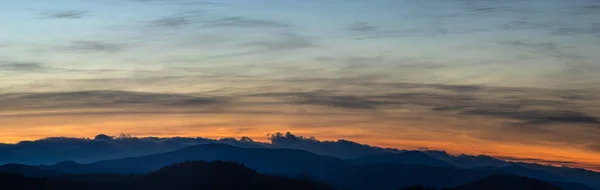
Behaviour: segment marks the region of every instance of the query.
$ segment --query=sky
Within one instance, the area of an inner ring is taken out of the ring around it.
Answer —
[[[99,133],[112,134],[127,133],[137,136],[199,136],[211,138],[247,136],[267,142],[267,134],[286,132],[328,140],[343,138],[379,146],[410,149],[426,148],[446,150],[455,153],[483,154],[535,160],[574,162],[581,167],[597,167],[600,162],[600,77],[600,2],[595,0],[306,0],[86,0],[3,0],[0,9],[0,142],[11,143],[53,136],[92,137]]]

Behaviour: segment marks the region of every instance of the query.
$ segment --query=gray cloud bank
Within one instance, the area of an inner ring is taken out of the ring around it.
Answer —
[[[292,108],[302,109],[296,115],[310,117],[309,113],[334,113],[349,116],[364,116],[369,113],[378,113],[372,121],[373,124],[404,121],[412,119],[404,117],[413,112],[424,113],[415,119],[435,118],[440,119],[462,118],[463,122],[472,119],[486,119],[486,123],[472,123],[462,126],[449,126],[430,123],[437,131],[455,127],[459,130],[469,130],[478,132],[469,134],[476,138],[504,142],[555,143],[593,151],[598,151],[596,144],[600,144],[596,135],[600,135],[600,120],[597,109],[592,105],[597,104],[597,96],[588,92],[517,88],[505,88],[471,85],[414,84],[409,83],[379,84],[356,83],[353,90],[332,88],[328,90],[284,91],[276,91],[265,87],[263,92],[255,90],[236,93],[224,91],[201,93],[178,94],[117,91],[94,91],[31,93],[16,93],[0,94],[0,104],[5,110],[0,116],[7,118],[14,117],[30,117],[58,115],[96,115],[107,114],[116,115],[141,114],[282,114],[278,111]],[[95,108],[115,108],[101,112]],[[325,84],[332,81],[315,80],[320,83]],[[44,110],[58,110],[63,112],[44,112]],[[410,111],[404,114],[400,114],[394,111]],[[361,90],[366,86],[368,90]],[[80,109],[74,112],[73,108]],[[307,124],[320,124],[308,122]]]

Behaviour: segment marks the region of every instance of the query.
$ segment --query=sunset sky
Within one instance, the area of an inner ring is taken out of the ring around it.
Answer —
[[[425,148],[446,150],[453,153],[484,154],[510,159],[557,163],[600,170],[600,52],[600,2],[595,0],[256,0],[45,0],[1,0],[0,10],[0,143],[11,143],[54,136],[91,137],[101,133],[113,135],[128,133],[134,136],[199,136],[212,138],[248,136],[261,141],[267,141],[267,134],[287,131],[324,140],[345,139],[378,146],[411,149]]]

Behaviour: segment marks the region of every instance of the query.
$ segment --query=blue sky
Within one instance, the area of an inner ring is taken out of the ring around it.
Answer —
[[[210,2],[187,0],[168,1],[152,0],[71,1],[63,0],[41,1],[9,1],[3,2],[0,20],[5,26],[0,34],[3,49],[0,58],[5,68],[0,73],[4,79],[0,83],[1,91],[32,91],[77,90],[81,88],[98,88],[90,85],[73,85],[73,89],[64,89],[63,84],[77,83],[79,79],[109,79],[120,78],[134,80],[151,77],[193,76],[230,74],[269,77],[296,75],[303,78],[318,76],[347,75],[357,72],[383,76],[381,81],[401,81],[423,83],[475,84],[516,87],[569,88],[596,88],[598,82],[591,71],[597,69],[598,19],[597,3],[587,0],[565,1],[446,1],[380,0],[376,1],[342,0],[320,1],[271,0],[251,1],[227,0]],[[160,86],[115,86],[107,82],[98,84],[109,89],[135,89],[143,91],[173,91]],[[20,63],[55,69],[45,70],[7,69]],[[295,67],[298,71],[289,73],[277,67]],[[195,73],[182,72],[176,68],[203,70]],[[200,87],[185,90],[190,92],[201,91]]]
[[[99,133],[131,133],[135,135],[185,136],[204,135],[211,137],[237,136],[251,134],[262,138],[266,132],[290,131],[302,135],[315,135],[321,139],[348,138],[383,146],[417,148],[421,146],[467,152],[564,160],[566,155],[579,155],[578,160],[599,160],[600,106],[598,93],[600,84],[600,2],[592,0],[253,0],[53,0],[3,0],[0,6],[0,103],[5,108],[0,113],[0,128],[5,136],[1,143],[48,136],[93,136]],[[481,144],[478,148],[472,149],[470,144]],[[69,92],[95,91],[88,93]]]

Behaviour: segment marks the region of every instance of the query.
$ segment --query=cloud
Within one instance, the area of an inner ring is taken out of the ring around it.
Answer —
[[[528,162],[541,163],[557,165],[564,165],[566,166],[571,165],[578,164],[577,162],[565,161],[561,161],[549,160],[534,158],[521,158],[506,156],[499,156],[495,158],[498,158],[504,160],[518,162]]]
[[[148,93],[120,91],[81,91],[77,92],[66,92],[44,93],[26,93],[0,94],[0,105],[11,107],[44,108],[56,107],[56,108],[79,107],[90,108],[100,106],[115,106],[120,107],[130,105],[141,105],[168,106],[180,108],[199,106],[221,105],[228,102],[224,99],[213,97],[206,97],[170,94]]]
[[[282,98],[293,104],[298,104],[319,105],[342,108],[357,109],[369,109],[382,108],[388,106],[409,105],[432,106],[440,106],[448,104],[452,105],[461,104],[465,104],[469,101],[475,100],[475,98],[470,96],[464,95],[436,94],[437,93],[389,93],[365,95],[361,95],[333,94],[328,92],[318,91],[314,91],[310,92],[286,93],[271,93],[255,94],[255,96],[262,96],[278,98]],[[448,102],[449,100],[453,103]]]
[[[214,20],[207,22],[205,26],[212,27],[228,27],[251,28],[287,28],[291,26],[286,23],[281,22],[272,20],[258,19],[254,19],[243,17],[235,16],[233,17],[225,17]]]
[[[97,41],[76,41],[71,43],[68,47],[69,50],[97,53],[114,53],[119,52],[123,50],[124,46],[120,44],[107,42]]]
[[[110,69],[74,69],[66,68],[54,67],[38,62],[30,62],[8,61],[0,61],[0,71],[25,72],[52,72],[75,73],[79,72],[86,73],[110,73],[127,72],[148,73],[152,71],[138,70],[132,70]]]
[[[469,115],[490,116],[517,120],[525,124],[550,124],[555,123],[578,124],[600,124],[598,118],[580,112],[565,110],[531,110],[509,109],[495,108],[491,107],[489,108],[480,108],[468,109],[460,113],[464,115]]]
[[[212,59],[217,58],[225,58],[242,56],[258,54],[277,53],[281,53],[286,51],[290,51],[303,49],[320,47],[320,45],[313,39],[303,35],[292,33],[283,33],[276,35],[276,37],[239,44],[238,47],[244,48],[249,50],[240,52],[217,55],[209,56],[204,58]]]
[[[0,71],[13,71],[28,72],[41,71],[46,69],[46,67],[39,63],[31,62],[11,62],[13,63],[8,63],[0,64]]]
[[[595,143],[591,144],[590,144],[585,147],[589,150],[596,151],[600,152],[600,142]]]
[[[371,100],[359,97],[353,96],[315,96],[311,97],[305,97],[301,100],[296,102],[302,104],[323,105],[335,107],[348,108],[370,109],[375,108],[381,105],[385,104],[385,102]]]
[[[591,124],[600,125],[600,119],[592,115],[578,111],[572,106],[568,106],[569,102],[557,100],[536,99],[533,94],[522,97],[499,97],[494,99],[483,97],[475,93],[485,93],[485,88],[481,86],[434,85],[426,84],[422,85],[414,84],[418,87],[426,89],[442,89],[451,93],[423,92],[375,93],[356,95],[352,95],[345,93],[335,93],[324,91],[269,93],[255,94],[255,96],[262,96],[280,99],[293,104],[318,105],[338,108],[355,109],[391,109],[400,106],[416,106],[423,107],[436,112],[450,113],[460,115],[493,117],[494,118],[514,120],[518,124],[542,125],[547,124]],[[527,92],[521,92],[521,94],[527,94]]]
[[[353,24],[346,28],[349,30],[355,32],[371,32],[379,30],[377,26],[373,26],[368,23],[364,22],[358,22]]]
[[[197,10],[192,12],[182,12],[174,16],[161,18],[151,21],[151,25],[156,26],[170,28],[181,28],[188,25],[197,24],[205,28],[234,29],[234,28],[241,29],[288,29],[292,27],[290,24],[279,21],[266,19],[260,19],[238,16],[220,16],[208,14],[204,11]]]
[[[457,92],[475,92],[480,90],[485,87],[477,85],[437,85],[436,88],[446,90]]]
[[[387,149],[358,143],[351,141],[341,139],[336,141],[320,141],[312,137],[297,136],[288,132],[286,133],[277,133],[269,135],[269,139],[274,147],[281,148],[291,148],[304,150],[322,155],[326,155],[333,156],[345,159],[355,158],[368,155],[401,152],[397,149]]]
[[[63,12],[58,12],[48,15],[48,18],[59,19],[78,19],[84,17],[86,13],[83,11],[61,11]]]
[[[157,26],[168,28],[181,28],[182,26],[189,25],[196,22],[192,19],[188,17],[180,16],[178,17],[168,17],[157,19],[152,21],[152,25]]]
[[[259,51],[279,51],[299,49],[306,48],[316,47],[318,46],[314,40],[310,38],[303,35],[291,33],[278,34],[278,38],[272,38],[274,39],[252,42],[243,44],[243,46],[252,47],[259,49]]]
[[[578,162],[566,161],[549,160],[545,159],[533,158],[520,158],[508,156],[497,156],[496,158],[504,160],[511,162],[515,162],[519,165],[524,165],[533,168],[540,169],[554,173],[556,173],[568,176],[572,176],[574,172],[583,172],[589,174],[589,170],[600,171],[600,165],[590,164],[583,164]],[[547,167],[547,165],[558,166],[562,168],[555,168]],[[570,169],[564,170],[559,169],[565,169],[561,167],[567,167]],[[524,164],[526,163],[534,163],[532,164]],[[579,168],[584,168],[588,170],[585,170]],[[578,169],[572,169],[576,167]]]
[[[357,22],[345,28],[349,31],[354,35],[354,39],[360,40],[367,39],[390,38],[401,37],[409,35],[421,35],[425,34],[421,30],[417,29],[408,29],[390,30],[382,29],[369,23],[365,22]]]

